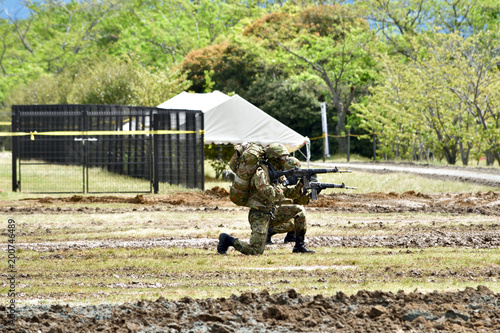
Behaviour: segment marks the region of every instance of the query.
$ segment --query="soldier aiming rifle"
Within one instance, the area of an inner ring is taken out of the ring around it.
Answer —
[[[344,184],[321,183],[317,181],[316,174],[331,173],[350,173],[350,170],[340,170],[336,167],[332,169],[300,169],[296,167],[292,169],[284,171],[278,171],[271,167],[270,168],[270,173],[271,181],[278,182],[281,177],[286,177],[286,181],[280,182],[284,186],[295,185],[301,180],[303,184],[303,196],[309,191],[311,191],[311,199],[314,201],[318,200],[318,195],[323,189],[330,188],[358,189],[355,187],[349,187]]]
[[[283,186],[294,186],[300,182],[302,183],[302,193],[298,198],[294,200],[294,203],[302,205],[308,205],[310,198],[314,201],[318,200],[318,195],[323,189],[330,188],[335,188],[356,189],[356,187],[347,187],[344,183],[340,184],[324,183],[318,182],[317,174],[328,173],[350,173],[350,170],[340,170],[336,167],[332,169],[300,169],[300,161],[293,157],[289,157],[285,165],[284,171],[275,170],[271,164],[269,167],[270,171],[269,172],[272,182],[281,184]],[[283,224],[273,228],[269,228],[266,243],[269,244],[274,244],[271,239],[272,236],[276,234],[287,232],[287,235],[285,236],[284,243],[295,242],[295,234],[294,230],[286,232],[289,228],[287,224]]]

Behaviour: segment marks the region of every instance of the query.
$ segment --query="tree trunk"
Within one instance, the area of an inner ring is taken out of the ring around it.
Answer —
[[[344,137],[346,130],[346,125],[345,121],[346,115],[344,111],[338,111],[337,114],[338,119],[336,129],[336,134],[338,137],[338,145],[339,143],[338,151],[343,154],[347,152],[346,150],[346,146],[347,142],[345,135]]]
[[[465,148],[462,142],[459,142],[460,151],[461,155],[462,162],[464,166],[467,166],[468,164],[469,158],[469,154],[472,147],[472,144],[470,143],[467,144],[467,148],[466,146]]]
[[[337,113],[337,119],[336,134],[338,137],[339,149],[339,153],[345,154],[347,152],[346,150],[347,138],[345,137],[346,131],[346,117],[348,113],[350,105],[352,101],[353,97],[353,90],[352,88],[346,103],[344,104],[338,91],[331,91],[331,95],[334,101]]]
[[[448,164],[453,165],[457,164],[456,163],[457,155],[457,148],[455,144],[452,148],[446,147],[443,148],[443,151]]]
[[[500,152],[496,151],[493,153],[495,158],[499,164],[500,166]]]
[[[495,160],[495,156],[494,156],[493,152],[489,151],[486,151],[486,162],[487,166],[491,166],[493,165]]]

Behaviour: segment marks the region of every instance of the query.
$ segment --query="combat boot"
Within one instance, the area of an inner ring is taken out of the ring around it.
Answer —
[[[269,244],[274,244],[274,243],[271,239],[272,236],[276,234],[276,232],[272,229],[274,228],[269,228],[268,231],[266,242],[266,244],[271,245]]]
[[[219,242],[217,248],[217,252],[224,255],[227,254],[227,249],[228,251],[229,246],[234,246],[234,243],[237,238],[235,238],[225,233],[221,233],[219,237]]]
[[[311,250],[308,249],[305,245],[305,234],[301,235],[296,235],[296,240],[295,245],[293,249],[293,253],[315,253],[315,251]]]
[[[292,232],[288,232],[284,240],[284,243],[289,243],[296,242],[295,231],[290,231]]]

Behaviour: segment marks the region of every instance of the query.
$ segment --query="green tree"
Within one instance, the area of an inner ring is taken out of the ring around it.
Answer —
[[[421,35],[411,40],[413,49],[418,50],[418,58],[414,60],[384,56],[379,61],[385,68],[383,84],[372,88],[372,96],[367,104],[355,105],[364,120],[363,126],[381,132],[382,152],[394,155],[402,151],[413,151],[419,146],[425,149],[431,149],[438,155],[443,155],[449,164],[455,164],[460,155],[463,165],[468,165],[470,152],[477,158],[486,151],[495,156],[499,146],[498,139],[498,108],[500,104],[498,97],[498,87],[500,80],[498,73],[498,50],[493,46],[498,37],[496,33],[485,33],[464,38],[457,33],[449,34]]]
[[[452,1],[440,0],[356,0],[355,4],[359,11],[367,20],[380,37],[391,46],[394,52],[402,54],[407,57],[414,58],[416,50],[411,48],[412,44],[408,40],[420,34],[437,32],[444,33],[456,33],[467,36],[484,31],[498,31],[500,20],[500,4],[494,0],[456,0]]]
[[[374,40],[366,22],[351,15],[348,6],[324,6],[303,9],[296,14],[280,15],[278,20],[268,20],[258,24],[258,28],[247,29],[247,34],[257,34],[253,36],[258,39],[264,39],[264,43],[271,52],[271,61],[275,61],[287,66],[288,70],[295,75],[302,76],[307,72],[323,82],[326,96],[332,101],[336,114],[336,123],[335,132],[339,137],[339,152],[345,152],[346,144],[346,121],[351,112],[351,104],[360,96],[365,93],[368,86],[376,77],[375,66],[369,50],[374,48]],[[280,26],[278,22],[292,22],[286,27]],[[279,28],[286,31],[277,34],[273,32]]]
[[[172,68],[192,50],[204,47],[233,30],[243,20],[258,14],[264,10],[251,1],[232,0],[216,1],[203,0],[194,2],[186,0],[140,0],[126,1],[106,0],[98,1],[88,0],[67,2],[48,0],[44,1],[29,1],[25,3],[31,14],[27,19],[19,19],[12,17],[0,21],[0,32],[2,32],[2,42],[0,46],[0,97],[19,84],[26,83],[37,78],[44,73],[58,74],[90,59],[107,55],[122,59],[127,56],[134,64],[140,64],[151,72]]]
[[[120,8],[118,4],[109,0],[98,2],[88,1],[80,3],[73,1],[68,3],[52,1],[40,2],[29,1],[25,2],[26,6],[32,14],[26,19],[18,19],[12,16],[2,21],[1,25],[4,32],[2,37],[3,45],[1,64],[3,70],[0,79],[0,90],[2,94],[2,103],[6,93],[20,85],[35,80],[44,74],[57,74],[80,63],[86,59],[93,58],[98,52],[96,42],[100,37],[101,22],[114,11]]]
[[[370,56],[362,46],[372,41],[366,22],[349,16],[346,9],[335,6],[324,6],[309,8],[302,8],[290,6],[288,11],[279,11],[268,14],[246,26],[241,35],[236,36],[229,42],[224,42],[193,51],[186,57],[182,65],[183,70],[189,71],[189,79],[193,81],[191,89],[197,92],[203,92],[206,82],[205,73],[213,69],[214,74],[209,76],[214,82],[213,89],[237,93],[293,129],[304,135],[316,135],[311,133],[311,127],[321,135],[321,126],[313,125],[320,122],[320,101],[329,100],[329,109],[335,111],[333,118],[337,123],[336,133],[345,135],[346,119],[350,112],[350,104],[360,95],[367,93],[367,84],[372,81],[373,70]],[[310,116],[309,109],[314,110],[314,118],[300,119],[300,114]],[[345,139],[340,139],[339,150],[345,150]],[[273,103],[273,99],[278,99],[280,103]]]
[[[300,80],[296,77],[288,78],[281,77],[261,76],[249,87],[247,91],[243,92],[241,96],[287,126],[304,136],[311,138],[322,136],[320,108],[320,101],[324,101],[324,96],[320,86],[313,80],[306,81]],[[311,140],[311,154],[313,159],[322,157],[323,140]],[[330,103],[328,110],[332,111],[334,109]]]
[[[186,75],[176,71],[149,71],[143,67],[134,65],[131,61],[121,61],[105,57],[104,59],[91,61],[83,63],[72,71],[68,70],[58,75],[50,75],[46,74],[22,87],[16,90],[8,100],[8,105],[15,104],[105,104],[126,105],[155,106],[185,90],[191,84],[186,79]]]
[[[237,44],[224,41],[223,42],[200,49],[191,51],[184,59],[180,67],[182,71],[188,72],[188,79],[192,81],[192,85],[189,90],[200,93],[205,92],[205,87],[209,83],[212,89],[228,93],[236,92],[238,93],[248,89],[259,70],[259,65],[256,55]],[[212,73],[208,78],[206,73]]]

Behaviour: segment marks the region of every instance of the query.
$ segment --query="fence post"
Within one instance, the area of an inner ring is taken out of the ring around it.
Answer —
[[[17,192],[18,187],[17,178],[17,163],[19,151],[18,148],[18,142],[19,137],[15,136],[12,136],[11,140],[12,150],[12,190],[13,192]],[[18,130],[18,125],[17,127],[18,122],[17,113],[15,110],[15,106],[12,106],[11,129],[12,132],[17,132]]]
[[[154,194],[158,194],[159,190],[159,180],[160,176],[159,172],[160,172],[159,166],[160,162],[160,153],[159,136],[155,134],[152,135],[153,145],[153,150],[152,154],[153,154],[152,160],[153,164],[152,177],[153,188]],[[160,129],[158,112],[151,112],[150,126],[151,130],[156,131]]]
[[[376,135],[377,134],[373,133],[373,161],[376,161]]]
[[[89,193],[89,163],[88,148],[86,144],[86,140],[88,139],[88,136],[82,134],[82,142],[81,140],[82,148],[82,153],[83,157],[82,164],[83,162],[82,173],[82,193]],[[79,113],[81,118],[82,128],[83,131],[89,131],[88,121],[89,122],[87,109],[83,108]]]

